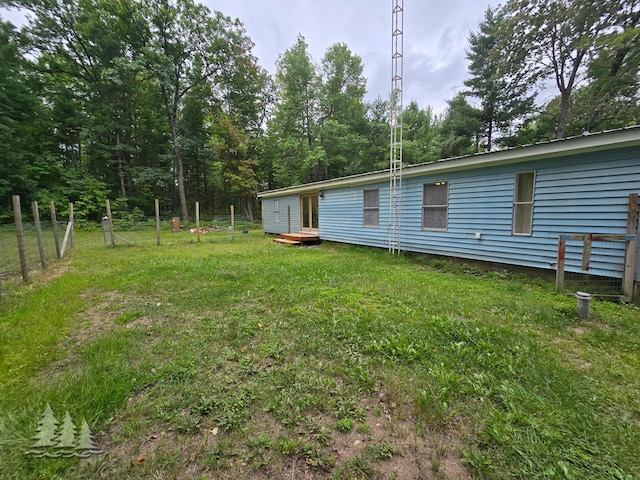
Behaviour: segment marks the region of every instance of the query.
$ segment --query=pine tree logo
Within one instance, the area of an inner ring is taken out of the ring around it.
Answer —
[[[31,449],[24,453],[39,457],[50,456],[53,448],[57,443],[57,428],[58,422],[49,404],[47,404],[46,408],[38,424],[36,431],[36,435],[32,438],[38,441],[29,448]]]
[[[36,428],[36,434],[32,439],[36,441],[24,454],[39,457],[49,457],[53,458],[68,457],[79,457],[84,458],[104,452],[95,445],[92,433],[84,417],[79,432],[68,410],[61,425],[48,403]]]

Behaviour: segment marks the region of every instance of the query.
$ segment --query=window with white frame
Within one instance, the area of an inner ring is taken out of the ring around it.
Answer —
[[[534,195],[535,172],[520,172],[516,173],[514,193],[513,212],[513,234],[518,235],[532,235],[532,222]]]
[[[448,182],[443,181],[423,185],[422,225],[422,230],[427,230],[446,231],[448,218]]]
[[[379,227],[379,190],[363,190],[363,227]]]
[[[273,203],[273,219],[274,223],[279,223],[280,221],[280,217],[279,200],[274,200]]]

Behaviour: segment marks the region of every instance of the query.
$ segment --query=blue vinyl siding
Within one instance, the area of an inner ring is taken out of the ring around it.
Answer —
[[[526,162],[520,164],[488,167],[403,178],[402,192],[401,249],[411,251],[546,269],[553,269],[556,261],[558,236],[562,234],[625,234],[626,229],[629,193],[640,193],[640,153],[636,147]],[[389,187],[387,182],[327,189],[319,207],[320,237],[325,240],[381,247],[388,246]],[[448,226],[446,231],[422,231],[422,185],[438,181],[449,181]],[[535,171],[532,235],[512,235],[513,198],[516,172]],[[608,245],[609,251],[592,257],[590,273],[618,278],[623,275],[619,263],[624,251],[623,242]],[[363,189],[379,188],[380,208],[379,228],[363,228]],[[579,260],[568,257],[566,271],[581,272]],[[640,280],[640,258],[635,278]],[[481,239],[474,238],[477,232],[481,233]]]
[[[262,200],[263,218],[263,232],[276,234],[296,232],[300,231],[300,197],[297,195],[288,195],[272,198],[267,198]],[[275,222],[274,215],[274,201],[279,200],[279,222]],[[290,208],[290,220],[287,217]],[[289,220],[290,222],[290,232],[289,231]]]
[[[370,246],[384,247],[388,245],[389,201],[389,192],[388,183],[369,184],[361,187],[354,187],[326,190],[324,198],[319,199],[319,233],[321,239]],[[379,189],[379,227],[363,227],[363,221],[364,203],[363,194],[365,190]]]

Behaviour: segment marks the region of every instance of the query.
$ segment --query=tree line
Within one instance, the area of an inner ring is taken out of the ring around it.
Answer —
[[[155,197],[160,199],[163,211],[189,218],[189,205],[197,201],[206,212],[226,212],[229,204],[241,205],[250,219],[256,210],[255,192],[387,168],[389,160],[388,100],[380,98],[367,102],[362,59],[341,42],[330,46],[318,64],[313,60],[303,36],[278,57],[275,74],[270,76],[252,53],[253,44],[241,22],[190,0],[0,0],[0,6],[19,8],[30,13],[30,20],[20,30],[0,19],[0,207],[0,222],[11,220],[11,194],[16,194],[27,200],[74,202],[76,220],[98,220],[103,214],[104,201],[109,198],[116,215],[152,215]],[[441,115],[412,101],[403,111],[403,157],[406,165],[635,124],[639,123],[640,0],[510,0],[502,7],[487,9],[481,23],[468,35],[468,78]]]

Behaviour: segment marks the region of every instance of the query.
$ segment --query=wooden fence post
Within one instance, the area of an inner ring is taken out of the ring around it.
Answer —
[[[113,229],[112,216],[109,199],[107,199],[106,202],[106,206],[108,222],[109,229],[110,235],[111,247],[115,247],[115,237]]]
[[[199,203],[197,200],[195,203],[196,229],[197,241],[199,244],[201,240],[200,237],[200,220]]]
[[[40,220],[39,210],[37,201],[32,201],[32,207],[34,218],[34,224],[36,232],[39,250],[41,266],[43,270],[46,268],[46,261],[43,242],[41,225]]]
[[[159,205],[159,200],[155,198],[155,205],[156,225],[156,229],[157,245],[161,245],[160,238],[160,226]]]
[[[633,239],[629,239],[626,243],[625,262],[623,281],[623,294],[631,299],[634,293],[635,272],[636,260],[636,253],[638,246],[637,238],[638,220],[638,194],[630,194],[629,198],[627,228],[626,232],[630,235],[634,235]]]
[[[557,260],[556,271],[556,292],[561,292],[564,287],[564,273],[566,250],[566,240],[564,235],[559,235],[558,246]]]
[[[59,260],[61,257],[60,247],[59,236],[57,221],[54,201],[50,201],[50,208],[52,227],[53,231],[56,250],[56,255]]]
[[[230,206],[231,214],[231,226],[232,238],[232,242],[235,238],[235,226],[234,209],[234,205],[232,205]]]
[[[70,243],[70,248],[73,249],[75,245],[74,230],[74,207],[72,202],[70,202],[69,205],[69,223],[71,224]]]
[[[590,259],[592,250],[592,246],[593,234],[585,234],[584,237],[583,244],[582,263],[581,267],[583,271],[588,271],[590,267]]]
[[[16,229],[21,271],[23,280],[26,284],[29,281],[26,254],[24,246],[24,240],[22,220],[21,212],[20,199],[19,195],[12,195],[14,214]]]

